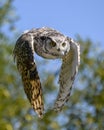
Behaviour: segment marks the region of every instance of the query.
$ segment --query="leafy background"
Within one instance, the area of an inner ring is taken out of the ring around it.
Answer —
[[[76,39],[81,45],[81,64],[79,70],[78,76],[76,78],[75,85],[74,83],[72,94],[69,101],[65,106],[62,112],[56,113],[47,109],[47,105],[51,106],[55,99],[58,91],[57,83],[58,74],[60,69],[50,71],[52,66],[50,66],[50,62],[54,65],[57,63],[59,64],[57,67],[58,69],[60,66],[60,62],[58,61],[53,62],[42,59],[37,56],[37,62],[43,86],[44,96],[47,112],[43,119],[39,119],[32,109],[25,95],[22,84],[20,76],[14,63],[12,53],[17,36],[19,33],[16,28],[15,24],[19,18],[16,14],[16,11],[13,5],[13,0],[6,0],[4,1],[0,0],[0,130],[35,130],[33,129],[40,130],[104,130],[104,51],[103,46],[99,43],[94,43],[90,38],[82,39],[80,35],[76,35]],[[8,30],[5,31],[5,26],[8,26]],[[50,69],[45,69],[45,64]],[[10,33],[10,36],[7,34]]]

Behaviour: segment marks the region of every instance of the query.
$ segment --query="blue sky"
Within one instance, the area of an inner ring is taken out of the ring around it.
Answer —
[[[85,0],[87,1],[81,0],[37,0],[23,0],[20,2],[19,0],[15,0],[13,3],[14,7],[15,6],[18,16],[20,16],[19,22],[18,20],[16,24],[16,25],[19,31],[23,31],[28,29],[42,27],[42,26],[46,26],[54,28],[69,36],[70,37],[75,38],[76,34],[79,34],[83,39],[90,38],[94,42],[100,42],[103,46],[104,40],[104,0]]]

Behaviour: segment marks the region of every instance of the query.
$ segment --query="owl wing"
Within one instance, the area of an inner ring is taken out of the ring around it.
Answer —
[[[80,61],[80,48],[79,44],[75,42],[71,39],[69,39],[70,41],[70,50],[66,56],[64,56],[64,58],[62,60],[61,72],[60,73],[59,82],[60,86],[58,96],[54,106],[54,110],[56,111],[60,111],[64,105],[66,101],[67,102],[68,101],[71,91],[73,82],[75,78],[75,76],[78,70],[78,68]]]
[[[14,59],[16,59],[17,67],[21,75],[22,80],[25,92],[34,110],[35,110],[39,117],[42,117],[44,109],[42,97],[42,89],[40,80],[38,74],[35,62],[34,61],[34,53],[33,40],[33,36],[29,32],[24,34],[17,40],[14,50]]]

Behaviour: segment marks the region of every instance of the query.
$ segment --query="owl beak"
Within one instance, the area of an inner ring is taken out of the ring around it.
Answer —
[[[64,57],[65,53],[63,50],[61,53]]]
[[[57,48],[57,51],[60,52],[61,56],[63,56],[67,54],[67,51],[60,51],[60,48]]]
[[[67,55],[68,51],[66,51],[65,50],[64,55]]]

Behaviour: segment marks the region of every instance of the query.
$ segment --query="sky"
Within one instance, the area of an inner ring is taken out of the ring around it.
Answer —
[[[94,43],[101,43],[103,46],[104,42],[104,0],[59,0],[24,0],[20,1],[18,0],[14,0],[13,4],[16,9],[17,15],[21,18],[17,21],[16,26],[19,31],[23,32],[24,30],[46,26],[53,28],[74,39],[75,39],[77,34],[78,34],[85,40],[86,38],[90,38]]]

